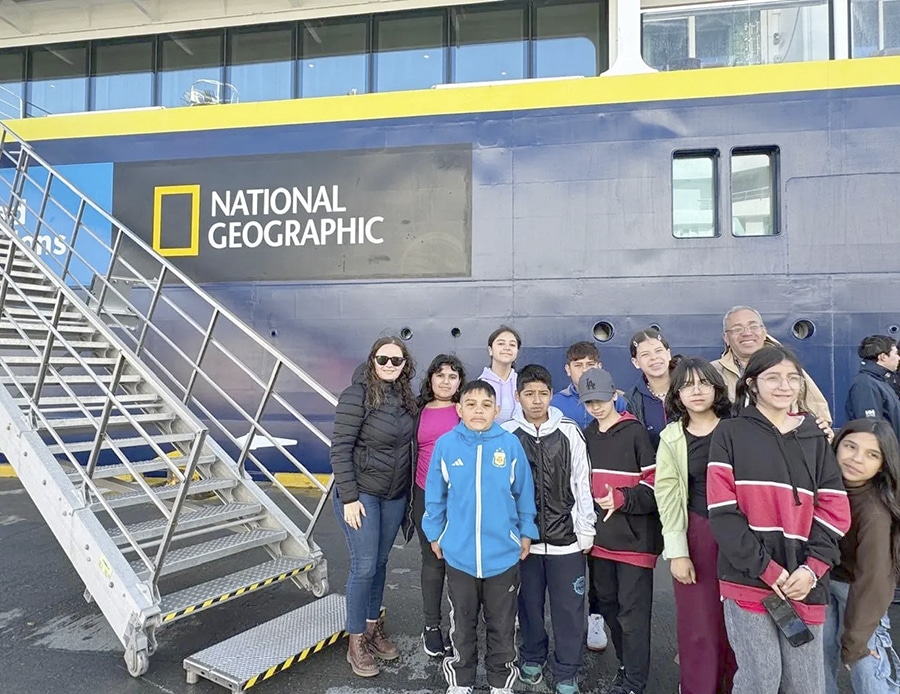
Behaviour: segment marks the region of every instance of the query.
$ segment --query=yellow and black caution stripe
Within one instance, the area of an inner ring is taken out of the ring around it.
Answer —
[[[167,614],[163,616],[162,623],[164,624],[189,615],[223,603],[238,597],[286,580],[312,569],[315,564],[310,564],[251,584],[237,589],[224,594]]]
[[[255,676],[246,681],[239,691],[243,691],[250,688],[259,683],[269,679],[276,674],[286,670],[295,664],[301,662],[313,654],[320,652],[324,647],[332,645],[348,635],[348,631],[342,630],[326,638],[321,640],[315,644],[306,648],[299,653]],[[383,618],[387,611],[382,609],[380,616]]]

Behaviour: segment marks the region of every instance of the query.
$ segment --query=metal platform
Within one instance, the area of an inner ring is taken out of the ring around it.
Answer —
[[[332,645],[346,635],[343,629],[346,613],[345,596],[332,594],[201,651],[185,659],[183,663],[189,684],[194,684],[202,677],[236,692],[244,691],[302,661],[327,646]]]

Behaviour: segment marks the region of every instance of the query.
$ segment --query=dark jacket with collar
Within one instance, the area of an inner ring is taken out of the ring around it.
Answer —
[[[659,445],[660,434],[667,424],[664,402],[651,393],[645,379],[641,375],[636,384],[627,392],[628,410],[645,426],[655,451]]]
[[[804,563],[818,576],[818,583],[803,601],[793,603],[800,617],[810,624],[823,624],[828,593],[827,573],[840,559],[839,540],[850,526],[850,508],[836,459],[826,438],[812,417],[807,416],[794,430],[783,434],[754,406],[747,406],[738,417],[720,422],[713,435],[707,477],[707,497],[711,527],[719,546],[718,570],[721,596],[734,600],[759,603],[773,593],[770,588],[784,569],[790,574]]]
[[[893,388],[891,382],[894,373],[872,361],[864,361],[851,386],[846,403],[846,414],[850,420],[860,418],[878,418],[885,419],[892,427],[900,439],[900,400]]]
[[[396,383],[386,384],[384,401],[375,409],[367,409],[364,365],[354,371],[352,385],[342,392],[336,409],[330,456],[338,497],[342,503],[357,501],[361,492],[387,499],[399,498],[408,493],[411,484],[415,430],[415,414],[406,410]]]

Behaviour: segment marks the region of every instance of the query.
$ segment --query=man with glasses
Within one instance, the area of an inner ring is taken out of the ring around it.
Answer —
[[[730,399],[734,399],[736,386],[750,357],[766,344],[781,344],[768,334],[760,313],[749,306],[737,306],[730,309],[723,318],[723,333],[726,349],[721,357],[711,363],[722,376],[727,386]],[[809,374],[803,371],[803,382],[798,401],[805,404],[804,409],[830,426],[833,420],[826,399]]]
[[[900,439],[900,402],[891,385],[891,381],[900,366],[900,355],[893,339],[882,335],[872,335],[864,338],[859,345],[857,352],[863,363],[851,386],[846,403],[846,413],[849,420],[860,418],[884,419],[889,423]]]

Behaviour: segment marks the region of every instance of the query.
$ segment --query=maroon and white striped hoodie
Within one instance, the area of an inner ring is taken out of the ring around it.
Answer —
[[[837,462],[824,434],[809,414],[792,432],[783,434],[753,406],[748,406],[738,417],[720,422],[713,436],[707,476],[707,499],[711,526],[719,546],[718,570],[722,597],[733,599],[744,609],[763,612],[762,600],[773,593],[770,587],[785,568],[790,573],[805,563],[820,579],[803,601],[793,603],[800,617],[809,624],[823,624],[828,591],[828,572],[841,559],[838,542],[850,526],[850,508]]]

